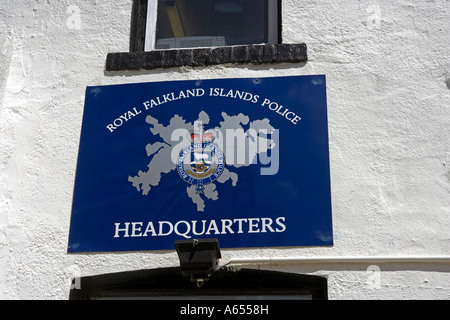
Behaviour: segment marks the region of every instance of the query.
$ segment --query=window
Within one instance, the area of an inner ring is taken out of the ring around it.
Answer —
[[[108,53],[105,68],[107,72],[139,70],[147,70],[185,66],[200,67],[222,64],[261,64],[284,63],[304,63],[308,60],[306,43],[282,44],[281,33],[281,0],[133,0],[133,7],[131,17],[130,52],[118,52]]]
[[[279,26],[278,22],[279,0],[148,0],[145,50],[181,48],[214,47],[270,43],[277,44],[279,40]]]

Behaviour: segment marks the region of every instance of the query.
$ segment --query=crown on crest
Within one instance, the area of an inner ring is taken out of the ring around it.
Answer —
[[[216,136],[215,131],[211,130],[204,131],[203,127],[201,127],[200,130],[194,130],[190,131],[189,136],[191,143],[211,143],[215,140]]]

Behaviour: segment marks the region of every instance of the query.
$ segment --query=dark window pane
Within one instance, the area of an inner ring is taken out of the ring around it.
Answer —
[[[156,49],[200,47],[268,43],[268,0],[171,0],[158,0],[158,13],[156,35]]]

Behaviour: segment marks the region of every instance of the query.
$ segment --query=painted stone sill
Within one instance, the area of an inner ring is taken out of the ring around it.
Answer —
[[[307,61],[307,45],[303,43],[301,44],[278,44],[246,45],[209,48],[160,50],[145,52],[136,52],[108,53],[106,61],[106,71],[123,71],[150,70],[160,68],[166,68],[186,66],[200,67],[224,64],[262,64],[285,63],[297,63]]]

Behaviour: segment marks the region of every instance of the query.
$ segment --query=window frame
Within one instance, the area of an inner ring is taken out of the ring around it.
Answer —
[[[144,51],[151,51],[155,50],[156,34],[157,17],[158,11],[158,0],[148,0],[147,8],[146,27],[146,34],[144,42]]]
[[[186,67],[205,67],[214,65],[233,64],[248,64],[259,65],[264,64],[287,63],[305,64],[308,60],[307,47],[306,43],[282,43],[282,11],[281,0],[277,0],[279,8],[278,15],[278,44],[268,44],[242,45],[218,47],[172,49],[145,51],[145,41],[147,30],[148,0],[133,0],[131,19],[130,38],[129,52],[111,52],[107,54],[106,60],[105,71],[112,72],[151,70],[161,68]]]
[[[267,19],[268,27],[267,34],[268,40],[265,44],[277,44],[281,43],[281,0],[268,0],[267,11]],[[147,0],[147,6],[146,25],[145,30],[144,51],[167,50],[167,49],[155,49],[156,41],[156,32],[158,9],[158,0]]]

